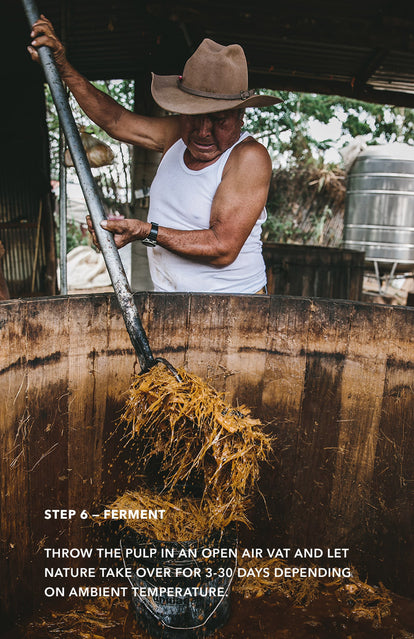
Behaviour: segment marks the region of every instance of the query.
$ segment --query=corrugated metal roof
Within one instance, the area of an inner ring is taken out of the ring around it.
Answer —
[[[203,37],[210,37],[224,44],[239,42],[245,49],[250,68],[251,86],[286,89],[331,93],[373,101],[414,106],[414,3],[404,3],[400,0],[350,0],[346,2],[315,0],[311,3],[300,0],[291,0],[287,3],[278,2],[221,0],[167,0],[145,3],[134,0],[38,0],[39,9],[53,20],[59,34],[65,38],[69,56],[75,67],[91,79],[145,76],[152,70],[158,73],[180,73],[186,59]],[[4,0],[12,15],[16,15],[17,0]]]

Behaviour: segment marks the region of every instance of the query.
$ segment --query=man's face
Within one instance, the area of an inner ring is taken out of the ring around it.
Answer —
[[[239,138],[243,119],[239,109],[233,109],[214,113],[198,115],[181,115],[181,128],[182,138],[186,145],[189,152],[193,159],[202,162],[211,163],[236,142]]]

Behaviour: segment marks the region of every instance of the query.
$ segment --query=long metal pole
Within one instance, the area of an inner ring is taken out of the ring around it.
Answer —
[[[59,122],[59,236],[60,266],[60,295],[66,295],[68,290],[67,285],[67,172],[64,160],[65,150],[65,138],[61,124]]]
[[[155,362],[130,289],[128,282],[112,233],[104,230],[99,224],[105,219],[104,209],[101,203],[96,183],[93,178],[83,145],[70,108],[65,90],[61,79],[51,50],[47,47],[40,47],[38,51],[41,64],[52,95],[76,170],[93,224],[112,283],[130,338],[138,357],[141,369],[146,370],[153,366]],[[29,23],[30,29],[39,17],[39,13],[36,4],[33,0],[21,0]]]
[[[59,239],[60,261],[60,295],[67,295],[68,290],[67,277],[67,171],[65,163],[65,151],[66,143],[63,129],[59,120]],[[67,4],[65,0],[61,4],[61,39],[64,47],[66,43],[66,32]]]

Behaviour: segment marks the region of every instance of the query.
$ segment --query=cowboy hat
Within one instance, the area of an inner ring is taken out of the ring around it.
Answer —
[[[248,76],[247,63],[244,52],[241,46],[237,44],[226,46],[221,45],[210,39],[204,39],[191,57],[186,62],[182,76],[172,75],[165,76],[152,74],[152,84],[151,89],[154,100],[165,110],[176,113],[193,115],[220,111],[237,108],[269,106],[281,102],[280,98],[268,95],[255,94],[255,90],[248,90]]]

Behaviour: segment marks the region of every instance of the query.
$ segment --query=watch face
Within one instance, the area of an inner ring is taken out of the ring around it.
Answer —
[[[146,238],[142,240],[142,244],[143,244],[150,247],[155,247],[156,245],[156,241],[149,238]]]

